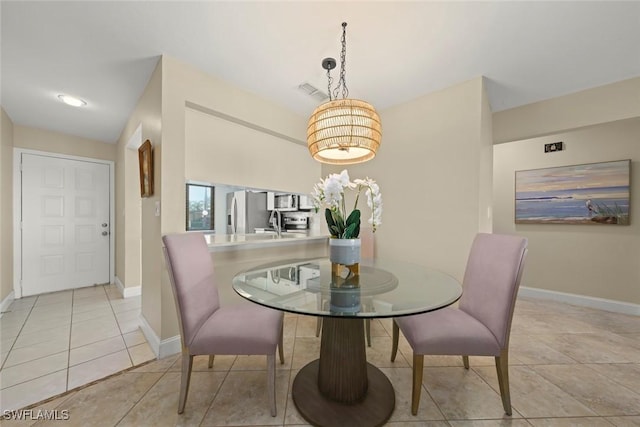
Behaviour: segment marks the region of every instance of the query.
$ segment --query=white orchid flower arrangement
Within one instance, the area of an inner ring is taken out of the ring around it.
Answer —
[[[360,211],[357,207],[361,191],[365,189],[367,204],[371,210],[371,216],[368,221],[374,232],[381,223],[382,209],[382,198],[379,187],[375,181],[369,178],[350,180],[347,170],[343,170],[340,174],[331,174],[315,185],[311,194],[316,213],[321,207],[325,207],[325,216],[330,233],[333,238],[346,239],[358,238],[360,231]],[[357,191],[353,210],[347,215],[345,200],[345,191],[348,189]]]

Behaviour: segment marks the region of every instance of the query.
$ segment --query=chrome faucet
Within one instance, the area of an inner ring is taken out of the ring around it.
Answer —
[[[278,237],[281,237],[282,221],[281,213],[277,210],[276,209],[272,210],[270,215],[269,222],[274,228]]]

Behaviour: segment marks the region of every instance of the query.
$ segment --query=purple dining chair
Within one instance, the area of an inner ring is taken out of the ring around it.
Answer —
[[[413,369],[412,414],[417,414],[422,386],[424,355],[462,355],[464,367],[469,370],[468,356],[494,356],[501,397],[506,415],[512,414],[510,398],[508,372],[508,345],[514,306],[527,253],[527,239],[517,236],[479,233],[475,238],[470,251],[463,282],[463,292],[458,308],[449,307],[424,314],[395,318],[393,325],[393,342],[391,361],[396,359],[400,329],[413,350]]]
[[[172,288],[174,294],[181,333],[182,353],[182,370],[178,413],[183,413],[188,392],[194,355],[209,355],[209,369],[213,366],[214,355],[266,355],[268,368],[268,395],[271,407],[271,415],[276,417],[275,376],[275,351],[279,348],[280,363],[284,363],[283,346],[283,313],[278,311],[253,304],[229,306],[220,306],[211,254],[202,233],[183,233],[163,236],[165,258]]]

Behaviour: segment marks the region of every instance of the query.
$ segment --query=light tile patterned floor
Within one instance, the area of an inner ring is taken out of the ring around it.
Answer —
[[[0,317],[0,353],[1,357],[0,382],[0,406],[1,410],[20,408],[150,360],[155,357],[139,327],[140,297],[123,299],[114,285],[83,288],[29,297],[14,301]]]
[[[395,387],[396,407],[387,426],[432,427],[441,426],[472,427],[512,426],[516,427],[615,426],[623,427],[640,426],[640,318],[540,300],[518,299],[511,337],[510,370],[513,416],[508,418],[503,412],[492,358],[471,357],[471,370],[464,370],[460,357],[425,357],[423,391],[418,416],[410,414],[411,380],[411,352],[405,340],[401,338],[399,355],[395,363],[389,361],[391,342],[389,320],[372,322],[373,347],[367,349],[369,361],[383,370]],[[155,426],[228,426],[307,425],[297,412],[291,398],[291,384],[298,370],[319,355],[319,339],[315,337],[315,318],[287,314],[285,318],[285,365],[277,365],[277,416],[271,418],[267,401],[265,357],[223,356],[216,357],[214,369],[208,370],[206,357],[196,358],[186,410],[183,415],[176,414],[180,377],[180,357],[176,355],[149,363],[36,406],[32,410],[66,410],[70,419],[54,425]],[[5,422],[9,425],[33,425],[33,422]],[[38,421],[37,426],[48,424]]]

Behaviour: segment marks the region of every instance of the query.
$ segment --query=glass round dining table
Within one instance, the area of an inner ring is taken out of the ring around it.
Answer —
[[[331,263],[328,258],[284,260],[252,268],[236,275],[233,280],[233,289],[245,299],[270,308],[298,314],[323,317],[320,357],[304,367],[297,374],[292,387],[292,397],[299,412],[311,425],[336,427],[343,426],[381,426],[388,420],[395,408],[395,393],[389,380],[383,372],[366,361],[364,319],[389,318],[423,313],[440,309],[456,302],[462,294],[461,285],[456,279],[442,272],[417,265],[395,260],[375,259],[363,260],[355,270]]]

